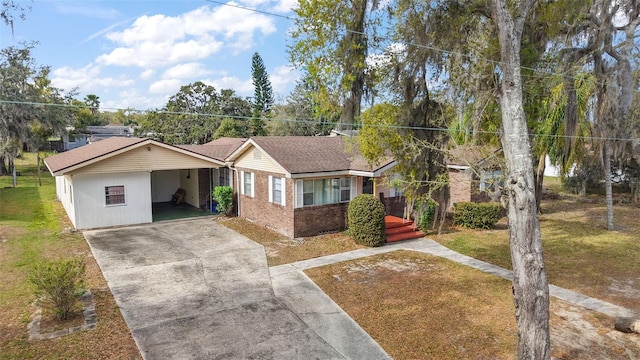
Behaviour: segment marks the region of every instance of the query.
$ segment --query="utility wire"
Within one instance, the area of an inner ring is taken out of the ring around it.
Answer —
[[[178,111],[158,110],[149,110],[127,109],[137,114],[146,114],[153,113],[166,115],[183,116],[187,116],[195,118],[202,117],[218,118],[221,119],[229,118],[241,121],[247,121],[254,118],[251,116],[244,116],[209,113],[198,113]],[[384,129],[396,129],[432,131],[455,133],[467,133],[466,129],[457,129],[433,127],[414,126],[383,124],[370,124],[364,125],[360,123],[343,123],[343,125],[356,129],[360,129],[364,127],[368,127]],[[529,133],[529,137],[534,138],[553,138],[574,139],[620,141],[638,141],[640,138],[632,137],[619,137],[568,135],[564,135],[537,133]],[[72,109],[89,109],[93,107],[79,105],[20,101],[0,100],[0,104],[24,105],[50,107],[58,107]],[[314,125],[321,125],[325,124],[312,119],[273,118],[267,121]],[[477,130],[477,134],[501,135],[500,131]],[[100,108],[106,110],[123,110],[112,108]]]

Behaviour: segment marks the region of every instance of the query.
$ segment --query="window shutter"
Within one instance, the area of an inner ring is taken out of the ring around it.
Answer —
[[[357,177],[351,177],[350,192],[350,200],[354,199],[358,194],[357,189]]]
[[[295,183],[295,190],[294,190],[296,195],[295,198],[295,208],[299,208],[303,206],[303,180],[297,180]]]
[[[244,179],[245,173],[246,172],[242,171],[240,173],[240,192],[243,196],[245,193],[245,184]]]
[[[286,206],[286,180],[285,178],[281,178],[281,204],[284,206]]]
[[[268,201],[272,203],[273,201],[273,178],[270,174],[268,177]]]

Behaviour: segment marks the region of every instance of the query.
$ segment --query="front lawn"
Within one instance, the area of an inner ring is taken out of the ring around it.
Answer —
[[[320,287],[395,359],[515,359],[517,338],[510,282],[468,267],[437,257],[411,251],[396,251],[389,253],[312,269],[305,271]],[[558,359],[636,359],[640,351],[640,335],[620,333],[613,329],[613,319],[575,305],[551,298],[550,312],[552,356]]]
[[[70,233],[64,228],[71,228],[61,204],[55,200],[55,183],[47,171],[43,171],[42,186],[38,186],[34,154],[26,154],[25,158],[17,160],[16,165],[21,174],[18,178],[18,188],[11,188],[11,177],[0,176],[0,359],[16,359],[35,358],[58,359],[64,358],[75,359],[135,359],[142,358],[101,273],[81,233]],[[86,285],[94,294],[98,321],[95,330],[79,332],[52,340],[28,341],[27,325],[35,308],[31,285],[27,280],[27,275],[33,265],[45,259],[65,258],[78,257],[84,259],[87,267]]]
[[[559,199],[543,201],[540,221],[543,246],[548,277],[551,284],[566,288],[640,312],[640,242],[638,238],[640,231],[640,224],[637,220],[637,215],[640,208],[632,204],[616,204],[614,208],[616,231],[606,231],[605,220],[606,210],[602,196],[591,196],[584,198],[564,194]],[[502,219],[496,229],[484,231],[450,227],[442,234],[432,238],[454,250],[478,259],[510,269],[511,265],[506,219]]]

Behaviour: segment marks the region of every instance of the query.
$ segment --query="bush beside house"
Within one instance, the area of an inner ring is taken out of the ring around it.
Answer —
[[[84,291],[84,277],[86,269],[85,263],[80,259],[69,259],[44,262],[35,265],[29,276],[30,282],[35,285],[35,294],[40,305],[44,308],[53,311],[59,319],[64,320],[68,318],[73,312],[80,300]]]
[[[219,213],[226,214],[230,213],[232,209],[233,203],[233,188],[229,186],[215,186],[212,197],[217,204],[216,209]]]
[[[385,230],[385,208],[382,202],[374,196],[363,194],[355,197],[350,203],[348,209],[348,218],[349,232],[351,236],[357,244],[374,247],[383,245],[386,241]]]
[[[453,224],[469,228],[480,229],[490,229],[495,225],[502,216],[502,206],[498,203],[482,203],[462,202],[454,203]]]

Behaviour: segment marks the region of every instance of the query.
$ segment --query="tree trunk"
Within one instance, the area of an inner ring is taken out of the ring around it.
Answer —
[[[0,156],[0,175],[8,175],[9,173],[8,169],[7,168],[5,160],[5,156]]]
[[[526,0],[510,2],[517,9],[514,18],[510,13],[505,0],[492,0],[492,17],[497,27],[501,53],[501,62],[500,69],[502,73],[500,99],[503,135],[502,142],[507,168],[506,189],[508,197],[508,215],[510,244],[513,272],[513,281],[512,288],[514,299],[518,338],[517,359],[550,359],[549,314],[549,290],[544,262],[535,194],[534,172],[527,126],[523,105],[520,65],[520,49],[521,37],[525,19],[535,0]]]
[[[605,140],[603,148],[603,163],[605,182],[605,186],[606,206],[607,214],[606,225],[608,230],[614,230],[613,198],[612,193],[612,184],[611,161],[611,153],[610,142],[609,140]]]
[[[536,206],[538,214],[542,213],[541,212],[541,201],[543,190],[544,173],[546,166],[546,151],[543,150],[538,159],[537,171],[534,175],[535,182],[535,186]]]
[[[12,176],[12,184],[13,188],[16,188],[17,186],[17,174],[13,157],[9,157],[9,166]]]

